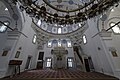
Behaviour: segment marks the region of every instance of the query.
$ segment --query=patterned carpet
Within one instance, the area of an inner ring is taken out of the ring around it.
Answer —
[[[67,70],[63,69],[53,70],[48,69],[50,70],[33,70],[24,72],[19,75],[17,75],[11,78],[4,78],[4,80],[6,79],[9,80],[119,80],[117,78],[106,75],[100,73],[94,72],[82,72],[78,70]]]

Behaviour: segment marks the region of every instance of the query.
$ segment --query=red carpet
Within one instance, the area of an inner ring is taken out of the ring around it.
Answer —
[[[78,70],[71,70],[59,69],[57,70],[33,70],[24,72],[19,75],[17,75],[11,78],[6,78],[4,79],[15,80],[119,80],[117,79],[114,77],[113,77],[99,73],[95,72],[82,72]]]

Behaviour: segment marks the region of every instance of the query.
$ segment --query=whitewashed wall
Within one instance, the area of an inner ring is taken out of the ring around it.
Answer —
[[[110,59],[112,64],[113,64],[113,71],[115,76],[120,78],[120,34],[114,34],[112,30],[110,30],[112,33],[110,38],[109,36],[109,40],[104,40],[105,45],[106,43],[106,48],[108,52],[109,56]],[[110,23],[113,22],[117,23],[118,22],[120,21],[120,4],[118,7],[114,7],[114,11],[111,11],[109,15],[107,20],[106,21],[106,27],[109,28],[110,27]],[[115,49],[117,54],[117,57],[114,57],[111,52],[111,48],[110,50],[111,47]],[[119,25],[120,27],[120,24],[118,24]]]
[[[32,21],[30,17],[28,15],[23,13],[23,14],[21,12],[17,14],[17,12],[18,12],[20,11],[16,11],[17,16],[18,15],[19,15],[18,24],[18,30],[22,30],[23,33],[29,37],[27,39],[26,37],[22,35],[21,34],[19,38],[15,39],[13,38],[15,37],[12,37],[8,36],[7,32],[5,33],[0,33],[0,78],[2,77],[9,76],[14,73],[14,68],[15,67],[11,66],[8,65],[10,60],[23,60],[23,62],[21,66],[21,72],[25,70],[26,63],[28,56],[32,56],[31,65],[30,64],[30,69],[34,69],[36,68],[36,64],[37,60],[36,59],[38,50],[37,49],[37,43],[35,44],[32,43],[33,35],[36,34],[34,30],[32,29],[31,25]],[[3,21],[8,19],[10,22],[10,27],[15,28],[15,20],[11,17],[10,16],[10,15],[5,15],[1,13],[0,16],[0,20]],[[8,56],[2,56],[3,50],[5,49],[9,49],[9,51],[7,55]],[[19,58],[15,58],[16,52],[19,51],[20,51],[20,54]],[[11,11],[11,16],[13,14]],[[18,49],[21,47],[21,50]],[[24,18],[22,15],[24,14]],[[17,8],[15,9],[16,10],[17,10]],[[15,6],[13,7],[15,8]],[[22,16],[22,19],[21,17]]]
[[[5,46],[6,45],[4,45],[6,41],[7,43],[7,34],[5,33],[1,34],[0,35],[0,64],[3,64],[1,65],[3,66],[0,65],[0,76],[4,76],[6,68],[4,67],[6,66],[5,63],[7,60],[8,55],[4,57],[2,57],[3,50]]]
[[[81,46],[85,54],[86,54],[92,58],[95,70],[95,71],[111,75],[114,75],[113,70],[113,64],[111,62],[111,58],[110,60],[109,56],[106,46],[105,48],[105,44],[99,35],[98,35],[94,37],[93,37],[97,32],[98,34],[97,25],[97,18],[92,19],[88,20],[89,29],[84,33],[86,35],[87,39],[87,44],[82,44]]]
[[[8,40],[7,41],[8,35],[7,37],[7,32],[3,33],[0,33],[0,77],[4,77],[6,73],[8,62],[8,61],[10,54],[9,54],[12,47],[13,46],[6,45],[6,44]],[[3,2],[5,1],[1,2],[0,1],[1,6],[0,4],[0,21],[9,21],[11,23],[13,19],[11,19],[9,12],[10,11],[5,11],[6,6],[5,5]],[[6,56],[2,56],[4,50],[8,50],[9,51],[8,54]],[[14,25],[12,24],[9,25],[10,27]],[[8,28],[7,30],[9,30]],[[2,1],[3,0],[1,0],[1,1]],[[13,22],[14,22],[14,21],[13,20]],[[13,45],[13,44],[12,43],[12,45]],[[9,50],[8,49],[9,47]]]
[[[21,66],[21,71],[24,71],[25,69],[26,64],[28,56],[31,56],[32,57],[30,65],[30,69],[35,69],[36,68],[36,64],[37,50],[37,44],[33,44],[32,42],[33,36],[35,33],[33,29],[31,27],[31,22],[32,22],[30,17],[26,16],[26,21],[24,25],[24,27],[22,31],[22,32],[28,36],[28,38],[24,37],[26,36],[21,35],[18,41],[15,42],[15,46],[12,47],[14,48],[9,58],[9,60],[15,60],[13,59],[18,60],[23,60],[23,62]],[[13,73],[13,67],[8,66],[8,69],[6,75],[11,75],[9,74]],[[16,51],[20,51],[21,52],[19,58],[15,58],[16,52]],[[21,50],[18,49],[21,47]],[[9,43],[8,44],[9,46]]]

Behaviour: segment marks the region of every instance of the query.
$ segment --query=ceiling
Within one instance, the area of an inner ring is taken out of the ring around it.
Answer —
[[[45,28],[39,28],[43,26],[42,25],[40,26],[36,25],[33,21],[32,26],[35,31],[36,31],[37,37],[38,46],[42,46],[40,45],[43,44],[47,43],[50,39],[54,38],[63,39],[70,39],[73,44],[75,43],[79,43],[77,44],[81,43],[82,39],[81,35],[82,37],[82,35],[88,27],[87,23],[82,24],[82,26],[79,26],[79,24],[75,24],[71,26],[70,24],[69,27],[67,26],[67,30],[69,30],[68,28],[71,27],[72,31],[65,32],[64,34],[59,34],[52,32],[50,32],[44,29]],[[68,6],[69,8],[69,10],[74,9],[78,7],[77,2],[78,4],[78,2],[82,5],[81,1],[77,0],[76,1],[76,2],[73,0],[73,2],[73,3],[69,1],[72,1],[72,0],[61,0],[63,2],[59,3],[58,3],[60,0],[57,0],[55,3],[55,0],[49,0],[52,5],[54,4],[55,6],[60,4],[64,6],[61,8],[59,8],[64,10],[64,8]],[[0,8],[3,12],[4,13],[6,7],[0,0]],[[12,8],[8,8],[8,11],[6,11],[8,15],[9,13],[10,17],[12,13],[13,13],[12,11],[10,15],[9,11],[10,12]],[[41,3],[43,1],[41,0],[39,0],[41,5],[45,5]],[[50,25],[46,24],[49,28],[50,27]],[[55,25],[51,25],[51,26],[55,27],[56,27]],[[0,14],[1,17],[2,13],[2,11]],[[57,26],[58,29],[60,26]],[[17,9],[12,9],[15,10]],[[17,12],[16,10],[16,12],[15,15]],[[4,12],[3,10],[4,8]],[[74,5],[74,8],[73,7]],[[48,8],[49,10],[49,7]]]
[[[61,39],[65,39],[67,38],[71,40],[72,44],[76,44],[74,43],[80,44],[82,41],[82,35],[86,30],[88,27],[86,20],[85,22],[83,22],[71,25],[64,25],[60,26],[62,25],[51,24],[47,24],[44,20],[40,19],[34,19],[33,17],[33,22],[32,26],[33,28],[37,33],[37,41],[39,46],[42,46],[40,45],[47,43],[50,39],[54,38],[52,39],[56,38]],[[85,5],[83,4],[90,2],[90,0],[43,0],[45,1],[41,0],[33,0],[31,1],[36,1],[35,3],[40,6],[46,6],[46,8],[47,12],[54,13],[58,13],[58,15],[63,16],[67,14],[68,13],[59,11],[56,10],[45,4],[47,3],[43,2],[46,1],[50,3],[50,5],[51,5],[56,8],[65,11],[63,10],[67,11],[68,9],[68,11],[77,9],[83,6]],[[70,15],[77,14],[74,12],[70,13],[69,13]],[[59,35],[58,30],[60,28],[61,28],[61,32]],[[40,24],[38,24],[39,20],[41,21]]]
[[[57,38],[60,39],[66,39],[66,38],[71,40],[72,44],[80,44],[82,41],[82,35],[86,30],[88,28],[88,24],[86,23],[84,26],[73,32],[64,34],[55,34],[47,32],[44,30],[40,28],[34,23],[32,23],[32,26],[35,31],[36,31],[37,37],[38,46],[41,46],[46,43],[51,39]]]
[[[40,20],[42,19],[35,20],[37,19],[33,19],[33,21],[36,25],[37,26],[41,29],[49,33],[56,34],[66,34],[74,32],[79,29],[83,27],[84,27],[84,26],[86,23],[86,21],[80,23],[68,25],[63,25],[53,24],[45,23],[47,22]]]
[[[36,1],[37,4],[41,6],[42,5],[47,5],[43,2],[45,1],[52,5],[53,6],[60,9],[65,10],[70,10],[75,9],[81,6],[84,6],[84,4],[90,2],[92,0],[33,0],[31,1]]]
[[[80,44],[82,41],[82,36],[87,29],[88,27],[87,21],[83,22],[80,23],[81,25],[80,27],[78,22],[77,24],[69,25],[62,25],[64,26],[58,25],[56,27],[56,24],[48,24],[43,20],[41,18],[39,19],[34,19],[33,17],[33,21],[32,26],[35,31],[36,31],[37,37],[37,41],[39,46],[40,46],[48,42],[50,39],[55,38],[62,39],[60,38],[64,39],[67,38],[71,40],[72,44],[76,44],[74,43]],[[73,11],[84,6],[86,4],[84,3],[88,3],[93,0],[28,0],[34,2],[35,2],[35,4],[39,5],[41,8],[41,6],[45,6],[47,11],[50,13],[55,14],[53,13],[58,13],[58,15],[63,16],[67,15],[68,13],[71,17],[71,15],[76,15],[76,12],[78,13],[79,11],[75,11],[75,12]],[[50,6],[46,5],[45,1],[47,2],[55,8],[56,9],[51,8]],[[59,34],[58,35],[58,30],[60,27],[62,32]],[[40,19],[42,21],[40,25],[37,25],[37,24]],[[65,29],[66,31],[66,32],[64,31]],[[71,12],[72,11],[74,12]]]
[[[48,12],[53,13],[58,13],[59,16],[65,16],[67,14],[71,14],[69,15],[75,14],[75,12],[71,13],[69,13],[63,12],[65,11],[69,11],[77,9],[83,7],[85,3],[87,3],[91,1],[89,0],[44,0],[45,1],[49,3],[51,5],[53,6],[51,7],[54,7],[58,10],[52,9],[49,5],[48,7],[48,3],[46,7]],[[44,5],[45,5],[47,4],[43,2],[43,0],[39,0],[36,2],[36,3],[41,6]],[[59,11],[59,10],[63,10],[63,11]]]

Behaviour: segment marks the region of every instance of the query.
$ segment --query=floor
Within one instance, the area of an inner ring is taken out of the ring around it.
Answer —
[[[24,72],[19,75],[17,75],[13,77],[9,78],[4,78],[4,80],[6,79],[9,80],[119,80],[117,78],[110,76],[95,72],[82,72],[79,70],[70,70],[66,69],[68,70],[62,69],[55,70],[49,69],[45,69],[47,70],[33,70]]]

